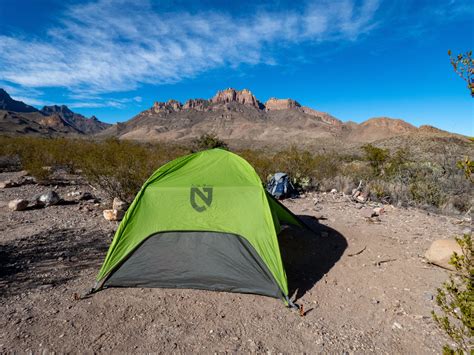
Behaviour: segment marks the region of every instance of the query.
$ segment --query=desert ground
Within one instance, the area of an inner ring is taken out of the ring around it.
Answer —
[[[436,289],[448,276],[449,271],[426,263],[423,256],[432,241],[462,234],[471,224],[470,216],[443,216],[412,208],[404,208],[386,205],[378,218],[367,217],[376,205],[355,203],[340,193],[310,193],[298,199],[287,200],[283,203],[312,227],[314,232],[285,227],[280,236],[280,245],[292,295],[303,308],[304,316],[285,307],[281,300],[261,296],[193,290],[118,288],[105,289],[83,300],[75,300],[74,294],[83,292],[92,286],[118,223],[105,220],[101,212],[111,204],[101,192],[94,189],[77,176],[66,176],[49,186],[30,184],[0,190],[0,352],[31,352],[186,353],[402,353],[409,354],[440,353],[442,345],[448,341],[431,319],[430,312],[435,308]],[[30,208],[24,211],[12,211],[7,208],[8,201],[17,198],[31,199],[33,195],[53,189],[66,201],[61,204],[43,208]],[[99,201],[77,201],[77,192],[92,192]],[[15,178],[18,173],[0,173],[0,181]]]

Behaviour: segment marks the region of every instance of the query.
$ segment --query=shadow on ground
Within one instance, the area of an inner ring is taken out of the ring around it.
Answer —
[[[75,278],[85,269],[93,267],[98,269],[108,247],[106,242],[108,239],[106,233],[99,231],[86,232],[82,229],[62,229],[55,231],[44,231],[26,238],[14,240],[9,243],[0,245],[0,296],[15,295],[40,287],[54,287],[64,284],[68,281]]]
[[[335,264],[341,257],[348,244],[343,235],[331,228],[320,224],[314,216],[300,215],[299,218],[313,231],[285,226],[279,235],[279,239],[280,249],[287,276],[289,289],[289,295],[295,295],[295,300],[299,299],[319,281]]]

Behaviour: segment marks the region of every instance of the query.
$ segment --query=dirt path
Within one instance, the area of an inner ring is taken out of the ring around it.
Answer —
[[[431,215],[419,210],[387,207],[379,223],[369,223],[363,216],[365,212],[338,194],[316,195],[319,201],[315,206],[312,195],[284,203],[295,213],[302,216],[317,232],[317,236],[286,228],[279,239],[286,266],[290,288],[307,313],[304,318],[284,307],[281,301],[261,296],[191,290],[141,289],[110,289],[102,291],[85,300],[75,301],[71,295],[91,287],[106,252],[111,236],[117,225],[104,220],[101,212],[104,206],[84,202],[16,212],[7,210],[6,202],[17,197],[30,198],[37,193],[47,190],[45,186],[27,185],[0,190],[0,304],[2,311],[0,318],[0,351],[112,352],[211,353],[232,352],[315,353],[319,352],[438,353],[445,340],[431,320],[430,313],[433,308],[436,289],[448,275],[446,271],[423,262],[422,256],[432,240],[459,235],[469,222],[450,217]],[[73,191],[92,191],[78,180],[56,187],[62,197]],[[0,181],[7,179],[9,174],[0,174]]]

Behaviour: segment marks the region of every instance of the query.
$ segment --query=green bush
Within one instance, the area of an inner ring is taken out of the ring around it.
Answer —
[[[452,274],[446,282],[437,291],[436,302],[443,314],[439,315],[432,311],[433,318],[437,324],[451,339],[457,345],[453,350],[449,345],[445,345],[443,349],[443,354],[473,354],[474,348],[474,271],[472,241],[471,234],[465,234],[462,238],[455,238],[462,250],[462,256],[455,253],[451,256],[450,264],[454,266],[456,270],[456,274]]]
[[[212,133],[208,133],[210,134],[204,134],[202,135],[198,138],[193,141],[194,149],[194,151],[198,151],[210,149],[219,148],[228,150],[228,145],[222,140],[218,138],[218,136]]]
[[[364,153],[364,157],[369,163],[372,168],[374,176],[379,176],[382,172],[382,167],[389,157],[389,150],[376,147],[371,144],[366,144],[361,147]]]

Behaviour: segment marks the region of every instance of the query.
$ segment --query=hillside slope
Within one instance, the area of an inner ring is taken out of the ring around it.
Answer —
[[[426,135],[443,132],[434,128],[430,130],[425,127],[420,129],[400,119],[394,119],[385,117],[373,118],[359,124],[352,122],[343,122],[327,113],[303,106],[293,99],[283,99],[271,98],[263,104],[247,89],[237,90],[230,88],[219,92],[210,99],[190,99],[183,104],[179,101],[155,102],[151,108],[140,113],[128,121],[116,124],[100,133],[101,136],[114,136],[124,139],[155,141],[186,141],[207,133],[212,133],[235,145],[286,145],[290,144],[313,145],[322,142],[326,144],[338,144],[342,142],[353,144],[376,141],[399,136],[404,136],[421,132]],[[447,131],[443,134],[451,135]]]

